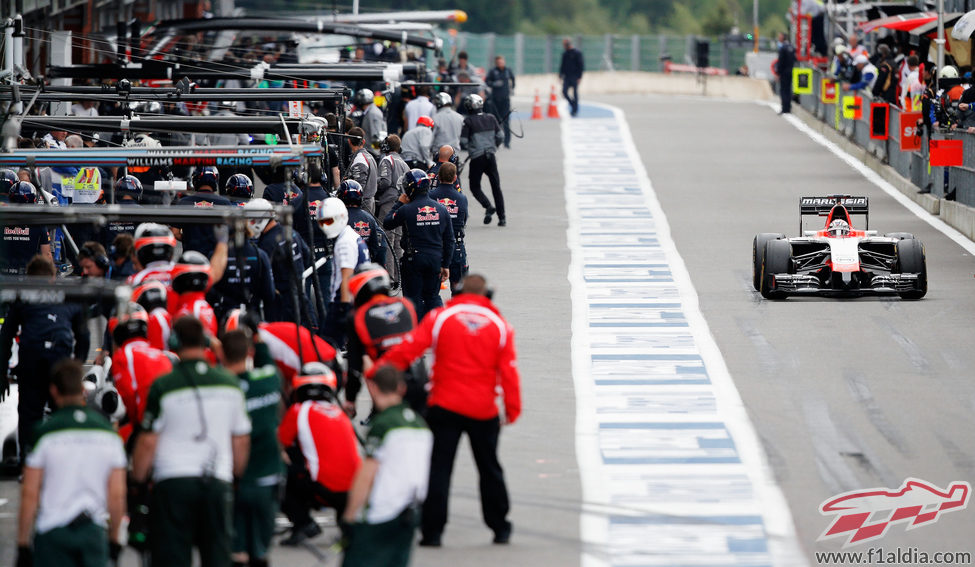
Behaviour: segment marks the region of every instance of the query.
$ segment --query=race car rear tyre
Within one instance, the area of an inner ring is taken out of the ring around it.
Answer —
[[[892,233],[888,233],[884,234],[884,237],[891,238],[895,238],[899,240],[915,239],[915,236],[913,234],[904,232],[894,232]]]
[[[782,299],[786,298],[786,293],[773,289],[773,274],[792,273],[792,248],[788,240],[770,240],[766,245],[763,261],[763,268],[760,292],[765,299]]]
[[[926,295],[927,289],[926,259],[922,243],[916,239],[906,239],[897,243],[898,271],[904,274],[918,274],[918,280],[914,290],[903,292],[899,294],[903,299],[921,299]]]
[[[785,238],[785,234],[769,233],[759,233],[753,240],[753,286],[756,291],[761,291],[762,268],[763,256],[766,245],[769,241]]]

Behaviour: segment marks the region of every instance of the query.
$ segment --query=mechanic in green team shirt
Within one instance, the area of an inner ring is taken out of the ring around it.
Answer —
[[[234,506],[234,519],[233,560],[235,567],[267,567],[267,556],[274,530],[279,485],[283,470],[280,447],[276,436],[283,409],[281,395],[281,377],[268,348],[260,339],[260,334],[252,336],[247,327],[225,333],[222,338],[224,368],[239,377],[252,427],[250,456],[244,473],[237,484]]]
[[[422,418],[402,401],[406,386],[402,372],[390,366],[383,366],[367,383],[377,413],[371,420],[365,443],[365,457],[355,477],[343,519],[349,524],[348,543],[342,563],[343,567],[404,567],[408,566],[421,504],[426,497],[433,437]]]
[[[24,472],[17,543],[18,551],[16,566],[103,567],[111,557],[114,562],[120,553],[119,530],[125,507],[125,480],[127,461],[122,440],[103,416],[86,407],[82,377],[84,372],[80,361],[66,360],[55,366],[51,380],[50,392],[58,409],[34,429],[35,441],[27,458]]]

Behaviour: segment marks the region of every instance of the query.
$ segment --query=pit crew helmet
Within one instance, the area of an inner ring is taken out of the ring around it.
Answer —
[[[137,228],[134,237],[134,244],[138,261],[144,267],[153,262],[162,261],[172,261],[176,246],[176,240],[169,228],[163,225],[155,223],[142,223]]]
[[[957,68],[951,65],[947,65],[938,72],[938,79],[955,79],[959,77],[959,73]]]
[[[148,338],[148,315],[145,309],[137,303],[129,302],[127,313],[112,316],[108,322],[108,328],[115,346],[119,347],[132,338]]]
[[[189,250],[183,252],[172,271],[172,282],[171,286],[174,292],[181,294],[189,292],[202,292],[208,289],[211,277],[210,261],[203,254],[197,251]]]
[[[453,101],[449,93],[444,92],[440,92],[435,96],[433,101],[437,109],[452,105]]]
[[[329,197],[323,201],[316,213],[316,218],[321,229],[328,239],[332,239],[337,238],[348,223],[348,211],[346,205],[340,199],[333,197]]]
[[[337,191],[337,197],[348,207],[361,207],[363,198],[363,190],[361,184],[354,180],[346,180],[341,183]]]
[[[247,219],[248,226],[252,232],[254,237],[260,236],[264,231],[267,225],[271,221],[271,216],[267,218]],[[264,198],[250,200],[244,207],[245,210],[268,211],[273,211],[273,205]]]
[[[156,281],[149,281],[133,289],[132,295],[131,299],[136,303],[146,310],[146,312],[151,312],[159,308],[166,309],[167,305],[167,288],[162,282]]]
[[[225,194],[230,197],[242,199],[251,199],[254,194],[254,188],[253,183],[247,175],[239,173],[229,177],[225,185]]]
[[[428,116],[421,116],[417,119],[416,124],[418,126],[423,126],[431,128],[435,127],[434,126],[434,122],[432,118]]]
[[[850,225],[844,220],[837,219],[831,222],[828,228],[828,234],[832,237],[837,237],[848,236],[850,233]]]
[[[364,263],[356,269],[355,274],[349,279],[349,288],[354,300],[354,306],[358,308],[366,303],[376,295],[388,295],[391,290],[391,282],[387,271],[381,266],[375,263]]]
[[[0,195],[8,195],[12,186],[20,181],[15,171],[11,169],[0,169]]]
[[[310,400],[328,400],[333,398],[337,387],[337,381],[335,373],[326,365],[320,362],[309,362],[302,367],[300,374],[296,375],[292,383],[293,396],[298,403]]]
[[[428,192],[430,187],[430,180],[426,173],[416,167],[403,175],[401,184],[404,192],[411,201],[418,195],[423,194]]]
[[[369,105],[374,103],[375,96],[373,91],[367,88],[362,88],[356,92],[354,99],[354,104],[360,108],[364,108]]]
[[[463,100],[464,107],[471,112],[478,113],[482,111],[484,105],[484,101],[482,97],[476,94],[470,94],[465,96]]]
[[[216,167],[212,166],[206,166],[197,169],[193,174],[192,179],[193,188],[198,191],[202,190],[202,187],[210,187],[210,191],[216,191],[219,186],[219,173]]]
[[[143,186],[140,180],[134,176],[130,175],[126,175],[116,181],[114,187],[115,193],[117,197],[125,196],[129,196],[137,201],[141,199],[144,191]]]
[[[36,188],[30,182],[22,181],[18,181],[10,187],[8,195],[8,202],[16,204],[33,204],[37,203],[38,195]]]

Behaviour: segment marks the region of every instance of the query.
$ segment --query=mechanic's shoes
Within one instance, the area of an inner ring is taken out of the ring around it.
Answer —
[[[292,530],[291,535],[280,542],[280,545],[290,547],[297,546],[310,539],[314,538],[322,533],[322,529],[315,522],[311,522],[301,527],[294,527]]]
[[[442,546],[441,539],[439,536],[433,537],[429,537],[425,536],[420,539],[419,546],[424,547],[433,547],[438,548]]]
[[[485,212],[484,220],[483,222],[485,225],[490,224],[492,220],[492,216],[496,211],[496,207],[488,207]]]
[[[496,531],[494,536],[493,543],[501,545],[509,543],[511,537],[513,526],[511,522],[507,522],[507,527],[503,529]]]
[[[501,227],[505,227],[506,225],[506,219],[502,218],[499,218],[498,222],[498,226]]]

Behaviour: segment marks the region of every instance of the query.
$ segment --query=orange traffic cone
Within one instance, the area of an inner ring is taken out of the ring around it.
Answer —
[[[540,102],[540,97],[537,89],[536,89],[531,120],[539,120],[543,119]]]
[[[547,114],[548,118],[561,118],[558,110],[555,86],[554,85],[551,87],[550,98]]]

